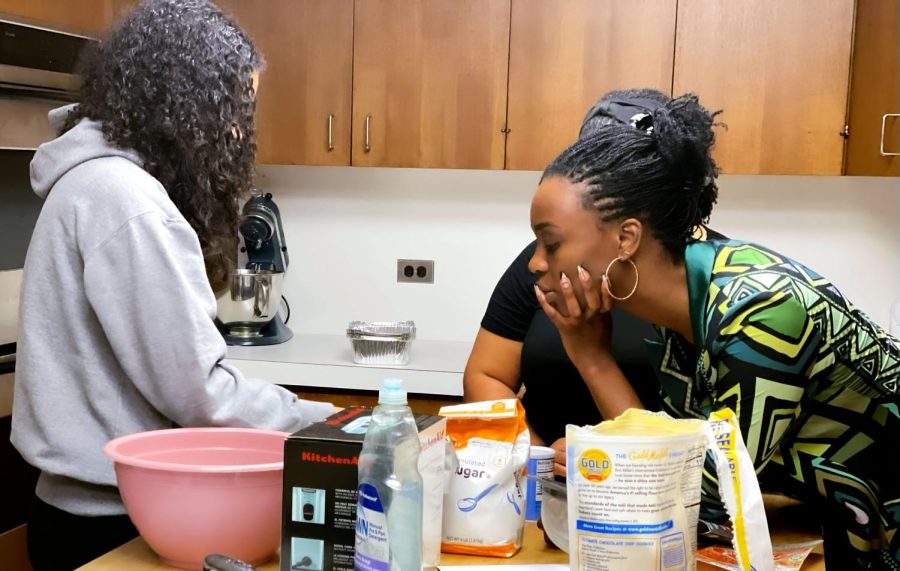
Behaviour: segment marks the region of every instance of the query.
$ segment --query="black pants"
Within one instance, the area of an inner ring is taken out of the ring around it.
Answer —
[[[87,563],[137,536],[138,532],[127,515],[90,517],[75,515],[47,504],[35,496],[32,503],[27,524],[27,545],[29,557],[34,571],[67,571],[75,569]]]

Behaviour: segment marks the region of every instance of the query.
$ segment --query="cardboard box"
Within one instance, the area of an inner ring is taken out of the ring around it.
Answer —
[[[358,460],[371,412],[370,408],[352,407],[343,410],[323,421],[309,426],[291,435],[285,442],[281,563],[281,571],[353,571],[358,479]],[[442,521],[444,482],[444,464],[446,452],[446,418],[427,414],[415,414],[422,450],[419,460],[419,470],[423,477],[424,512],[423,517],[423,563],[427,566],[436,565],[440,554],[441,526],[434,523]]]

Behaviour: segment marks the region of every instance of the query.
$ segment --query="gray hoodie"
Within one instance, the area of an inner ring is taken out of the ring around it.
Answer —
[[[264,381],[244,378],[238,370],[223,363],[227,348],[213,321],[217,304],[207,280],[199,239],[158,181],[141,168],[142,160],[135,152],[112,147],[102,136],[99,123],[83,119],[75,128],[39,148],[31,164],[32,187],[45,200],[31,240],[23,273],[11,441],[27,461],[42,470],[36,493],[44,502],[79,515],[125,514],[111,462],[104,455],[101,448],[113,438],[136,432],[180,426],[238,426],[294,431],[333,412],[332,405],[298,400],[291,392]],[[51,122],[61,125],[68,108],[52,111]]]

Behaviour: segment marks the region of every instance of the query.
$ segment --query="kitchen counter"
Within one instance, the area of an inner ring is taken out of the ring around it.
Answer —
[[[260,378],[282,385],[335,389],[379,390],[385,377],[398,377],[404,379],[406,388],[410,393],[427,395],[462,396],[462,375],[473,343],[417,339],[412,342],[410,364],[405,366],[379,366],[359,365],[354,363],[350,341],[343,335],[296,334],[284,344],[252,347],[228,346],[227,362],[239,368],[246,376]]]
[[[527,523],[521,552],[509,559],[487,558],[446,554],[442,555],[441,566],[551,564],[566,564],[569,557],[563,552],[546,546],[541,531],[532,523]],[[802,504],[784,497],[767,495],[765,499],[773,543],[791,543],[814,540],[820,537],[809,528],[816,523]],[[141,538],[137,538],[82,567],[78,571],[172,571],[176,569],[162,564]],[[825,571],[824,559],[819,546],[805,561],[801,571]],[[276,559],[260,567],[260,571],[279,571],[279,564]],[[717,568],[700,562],[697,566],[697,571],[713,571]]]

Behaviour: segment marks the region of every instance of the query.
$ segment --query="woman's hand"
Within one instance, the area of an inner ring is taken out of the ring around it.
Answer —
[[[572,362],[580,370],[584,367],[591,367],[599,361],[607,361],[611,356],[612,323],[609,313],[612,307],[612,298],[609,294],[607,278],[603,276],[599,291],[588,271],[578,266],[578,284],[583,293],[585,304],[583,308],[575,294],[574,285],[566,274],[562,274],[560,281],[562,299],[567,315],[564,315],[550,304],[541,290],[535,285],[535,293],[543,310],[559,330],[564,349]]]
[[[555,450],[554,469],[554,474],[559,476],[566,477],[566,439],[564,437],[556,440],[550,447]]]

